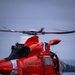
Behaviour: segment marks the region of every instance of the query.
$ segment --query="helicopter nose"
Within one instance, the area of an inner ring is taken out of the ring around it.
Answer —
[[[7,61],[7,62],[0,63],[0,74],[5,74],[5,75],[10,73],[12,71],[8,68],[13,68],[12,65],[11,61]]]

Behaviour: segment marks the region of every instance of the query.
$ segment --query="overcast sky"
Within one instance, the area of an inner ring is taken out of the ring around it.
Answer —
[[[27,30],[34,29],[38,30],[42,27],[46,28],[45,29],[45,31],[52,31],[69,30],[75,30],[75,0],[0,0],[0,29],[3,29],[2,26],[9,28],[7,29],[22,30]],[[61,39],[61,43],[60,43],[57,45],[51,47],[51,51],[56,52],[54,53],[58,54],[59,58],[62,59],[75,59],[75,33],[71,34],[61,35],[44,35],[38,36],[41,38],[39,38],[41,42],[48,42],[52,39],[57,38]],[[0,59],[6,57],[10,54],[11,50],[11,46],[13,45],[20,40],[20,36],[24,35],[23,34],[15,33],[4,33],[0,32]],[[61,30],[56,30],[59,29]]]

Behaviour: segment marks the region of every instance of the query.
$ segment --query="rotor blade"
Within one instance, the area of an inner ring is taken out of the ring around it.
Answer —
[[[13,32],[15,31],[7,30],[0,30],[0,32]]]
[[[41,31],[21,31],[13,30],[9,29],[11,30],[8,30],[4,29],[6,30],[1,29],[0,32],[14,32],[26,34],[30,35],[34,35],[47,34],[66,34],[75,33],[75,30],[71,31],[67,31],[59,32],[44,32],[42,27]]]
[[[44,29],[45,28],[41,28],[38,32],[38,33],[42,33]]]
[[[51,28],[54,30],[59,31],[63,31],[61,32],[66,31],[68,31],[63,29]]]
[[[27,33],[27,31],[22,31],[10,30],[0,30],[0,32],[14,32],[23,33]]]
[[[6,27],[2,26],[3,28],[8,30]]]
[[[58,32],[42,32],[42,34],[66,34],[75,33],[75,29],[74,31],[70,31]]]
[[[23,31],[11,30],[0,30],[0,32],[9,32],[20,33],[31,35],[37,35],[37,32],[35,31]]]

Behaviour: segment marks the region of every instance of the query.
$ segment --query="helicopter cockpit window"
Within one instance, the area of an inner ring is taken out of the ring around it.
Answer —
[[[17,59],[24,57],[27,57],[30,51],[29,47],[25,46],[22,44],[17,44],[14,46],[12,46],[11,50],[12,48],[12,50],[10,55],[6,58],[5,58],[8,62],[8,60]]]
[[[50,57],[44,57],[45,64],[48,66],[52,65],[52,59],[51,61]]]

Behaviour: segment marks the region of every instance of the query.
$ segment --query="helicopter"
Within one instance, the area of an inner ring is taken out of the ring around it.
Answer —
[[[39,40],[39,36],[37,35],[53,34],[66,34],[75,33],[75,31],[71,31],[57,32],[46,32],[42,31],[45,29],[43,28],[42,28],[38,31],[33,30],[27,31],[20,31],[8,29],[0,29],[0,32],[10,32],[17,33],[21,33],[29,35],[30,36],[26,38],[25,36],[26,41],[25,39],[24,43],[18,43],[18,42],[14,45],[11,47],[11,52],[9,56],[0,60],[0,74],[5,75],[62,75],[63,72],[67,72],[72,71],[70,72],[75,72],[75,66],[70,65],[66,64],[59,60],[59,59],[56,53],[52,52],[50,49],[51,46],[54,45],[55,45],[61,42],[61,40],[59,39],[55,39],[51,40],[47,43],[48,42],[40,42]],[[67,68],[69,69],[71,70],[67,70]]]

